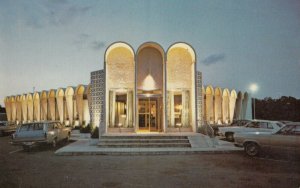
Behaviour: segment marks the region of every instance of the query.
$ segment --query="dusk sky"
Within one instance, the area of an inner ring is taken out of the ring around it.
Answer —
[[[203,73],[203,84],[231,88],[238,90],[247,91],[251,83],[257,83],[259,88],[254,96],[259,98],[270,97],[278,98],[283,95],[300,98],[300,0],[225,0],[190,1],[184,0],[140,1],[136,0],[130,1],[120,0],[96,1],[53,0],[49,1],[35,0],[0,0],[0,106],[4,104],[3,100],[5,96],[27,93],[33,91],[33,87],[38,91],[89,83],[91,71],[102,69],[105,49],[112,43],[116,41],[124,41],[132,45],[135,50],[144,42],[153,41],[162,45],[165,50],[174,42],[183,41],[193,46],[197,54],[197,69]]]

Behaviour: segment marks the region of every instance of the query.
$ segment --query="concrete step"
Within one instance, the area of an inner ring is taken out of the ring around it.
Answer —
[[[99,143],[98,146],[102,148],[164,148],[175,148],[173,147],[179,148],[177,147],[182,148],[191,147],[190,143]]]
[[[101,138],[100,143],[189,143],[189,140],[187,139],[156,139],[139,139],[133,138],[135,139],[130,138],[122,139],[111,139],[105,138],[107,139],[102,139]]]
[[[100,140],[105,139],[188,139],[188,137],[186,136],[162,136],[146,135],[136,135],[134,136],[101,136]]]

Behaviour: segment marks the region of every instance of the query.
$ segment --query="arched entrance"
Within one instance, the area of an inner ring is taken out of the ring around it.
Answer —
[[[136,90],[137,95],[136,100],[137,118],[137,131],[154,131],[156,132],[163,131],[164,107],[164,83],[163,85],[164,78],[164,52],[163,48],[159,45],[155,43],[150,42],[142,44],[137,51],[136,80],[137,85]]]

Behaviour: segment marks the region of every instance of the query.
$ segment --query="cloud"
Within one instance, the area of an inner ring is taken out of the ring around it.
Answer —
[[[202,61],[203,64],[208,65],[217,64],[215,63],[221,62],[225,60],[226,56],[224,53],[220,53],[222,54],[213,54],[207,57],[203,60]]]
[[[77,18],[81,16],[87,12],[93,7],[89,6],[86,6],[72,5],[69,3],[63,3],[65,4],[59,3],[52,3],[47,5],[46,4],[47,9],[48,21],[49,23],[58,26],[68,24],[72,22]]]
[[[33,28],[40,28],[45,26],[48,25],[60,26],[72,23],[75,19],[79,18],[92,9],[92,6],[82,5],[71,2],[73,1],[63,0],[48,0],[50,1],[40,2],[35,4],[34,7],[27,3],[23,4],[24,8],[26,11],[26,16],[25,14],[26,20],[26,25]],[[35,11],[31,11],[31,9],[35,9]]]
[[[103,41],[97,40],[93,40],[93,39],[90,34],[82,33],[81,33],[75,38],[77,39],[73,40],[73,44],[77,46],[79,50],[88,48],[90,49],[98,51],[106,46],[106,43]]]
[[[105,45],[105,42],[101,41],[93,41],[91,44],[92,48],[95,50],[99,50],[105,47],[106,43]]]

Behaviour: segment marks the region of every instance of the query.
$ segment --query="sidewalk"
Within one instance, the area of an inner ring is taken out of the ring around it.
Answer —
[[[78,139],[77,141],[57,150],[54,155],[68,156],[75,155],[163,155],[186,154],[209,153],[223,153],[240,152],[244,150],[241,148],[235,147],[233,143],[228,142],[220,140],[217,138],[210,138],[202,134],[195,133],[197,134],[189,135],[188,137],[191,144],[191,148],[101,148],[97,146],[99,139],[88,139],[84,138],[82,139]]]

